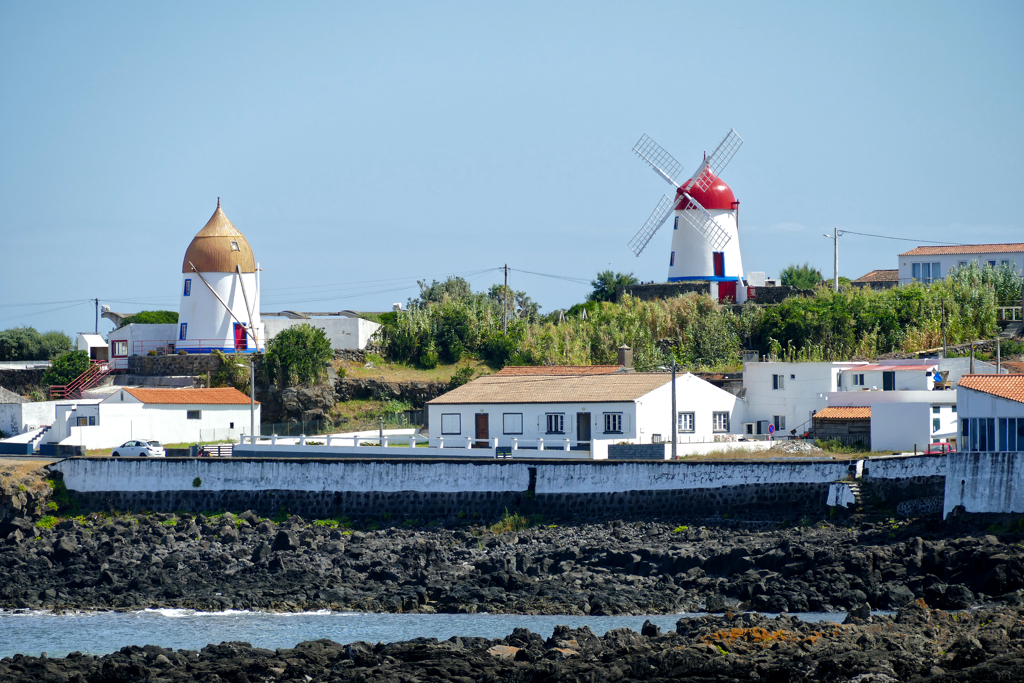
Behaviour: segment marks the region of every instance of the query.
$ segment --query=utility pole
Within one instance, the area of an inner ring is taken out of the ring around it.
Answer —
[[[503,266],[504,274],[503,305],[503,335],[507,336],[507,321],[508,287],[508,268],[507,263]]]
[[[672,373],[671,389],[672,393],[672,399],[671,403],[672,409],[671,429],[670,432],[672,440],[671,456],[673,460],[677,460],[677,440],[678,436],[677,425],[678,416],[677,412],[676,381],[677,365],[674,356],[673,357],[671,369]]]
[[[252,444],[256,444],[254,413],[254,396],[255,388],[254,357],[256,352],[258,352],[258,347],[250,356],[250,362],[249,366],[250,372],[250,440]]]
[[[833,235],[823,234],[827,238],[833,239],[834,243],[834,274],[833,283],[835,292],[839,292],[839,285],[838,266],[839,260],[838,239],[843,233],[843,231],[839,231],[837,227],[834,227]]]
[[[944,298],[940,300],[942,309],[942,315],[941,328],[943,340],[943,359],[948,359],[947,342],[947,326],[945,306],[945,300]]]
[[[98,335],[98,326],[99,312],[99,308],[98,297],[94,300],[95,302],[95,312],[96,310],[95,319],[95,334]]]

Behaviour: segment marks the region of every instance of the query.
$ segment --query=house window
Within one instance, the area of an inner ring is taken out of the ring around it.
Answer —
[[[441,431],[442,435],[457,435],[461,434],[461,414],[455,413],[457,414],[442,414],[441,419]]]
[[[940,406],[933,406],[932,409],[932,413],[935,414],[940,414]]]
[[[670,254],[670,267],[674,266],[674,252],[673,250]]]
[[[852,379],[851,386],[865,386],[864,374],[863,373],[851,374]]]
[[[1000,266],[1008,266],[1010,265],[1010,261],[1008,260],[1001,260],[1000,262]]]
[[[546,433],[564,434],[564,414],[560,413],[550,413],[546,415]]]
[[[965,260],[962,260],[958,261],[958,266],[961,267],[966,267],[967,265],[967,261]]]
[[[234,251],[240,251],[239,246],[237,241],[232,241],[230,242],[231,246],[231,250]]]
[[[522,413],[505,413],[503,416],[503,434],[510,435],[523,434],[523,417]]]
[[[94,426],[97,424],[96,421],[96,416],[89,416],[88,419],[88,426]]]
[[[191,279],[189,278],[184,280],[184,287],[183,296],[190,296],[191,284]]]
[[[233,430],[235,428],[234,426],[234,422],[230,422],[229,425],[229,429]]]
[[[954,404],[951,406],[953,414],[954,413],[957,413],[957,406],[958,405]]]
[[[940,429],[941,425],[941,419],[939,418],[933,418],[932,431],[937,433]]]
[[[729,412],[713,412],[713,432],[729,432]]]
[[[785,431],[786,427],[786,420],[785,416],[774,415],[772,422],[775,428],[776,432]]]
[[[604,413],[604,433],[622,433],[622,413]]]
[[[78,417],[77,420],[77,426],[88,426],[88,418],[86,417]]]
[[[695,430],[695,414],[692,412],[679,412],[677,415],[677,431],[683,433],[693,433]]]
[[[128,344],[127,340],[118,340],[113,342],[113,357],[126,357],[128,350]]]
[[[202,410],[188,410],[186,416],[187,420],[200,420],[202,415]]]
[[[785,381],[785,375],[779,374],[773,374],[773,390],[783,390]]]
[[[674,230],[678,230],[678,222],[679,218],[677,215],[674,219]]]
[[[994,451],[996,446],[995,441],[996,427],[994,418],[961,418],[962,448],[969,451],[981,452]]]
[[[996,265],[996,261],[994,260],[988,260],[987,263],[990,267],[995,267]]]
[[[941,263],[912,263],[912,276],[914,280],[929,284],[937,280],[941,279]]]
[[[999,418],[999,450],[1005,452],[1015,452],[1019,450],[1024,450],[1024,418]]]
[[[180,333],[179,340],[185,340],[187,332],[187,323],[181,323],[180,328]]]

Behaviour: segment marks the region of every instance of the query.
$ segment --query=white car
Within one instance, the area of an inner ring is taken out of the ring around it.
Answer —
[[[158,441],[152,440],[131,440],[112,450],[112,457],[166,457],[165,450]]]

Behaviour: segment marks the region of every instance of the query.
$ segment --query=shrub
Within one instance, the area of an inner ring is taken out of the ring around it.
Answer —
[[[780,274],[780,283],[784,286],[791,286],[803,289],[815,289],[823,280],[821,272],[811,266],[808,262],[801,266],[795,265],[791,265],[783,269]]]
[[[529,519],[518,513],[509,513],[506,508],[503,518],[489,528],[493,533],[498,534],[508,532],[520,531],[530,527],[531,523]]]
[[[58,524],[58,520],[56,517],[48,515],[43,516],[36,522],[36,526],[43,529],[50,529]]]
[[[144,311],[122,318],[118,328],[124,327],[130,324],[176,324],[178,321],[178,312],[172,311],[156,310],[158,311]]]
[[[474,368],[467,366],[458,369],[454,372],[449,382],[448,387],[449,391],[466,384],[472,380],[474,376]]]
[[[56,358],[42,376],[41,382],[46,386],[65,385],[72,381],[88,369],[90,365],[88,354],[84,351],[73,351]]]
[[[56,331],[52,331],[41,334],[31,327],[18,327],[0,331],[0,361],[47,360],[52,360],[73,350],[71,339],[66,334]]]
[[[607,270],[598,273],[595,280],[591,282],[593,289],[591,293],[587,295],[587,300],[595,302],[608,301],[614,301],[615,293],[617,287],[636,284],[640,281],[631,273],[627,274]]]
[[[262,362],[267,380],[276,381],[279,388],[290,386],[312,384],[321,381],[325,375],[327,366],[331,360],[333,355],[330,342],[323,329],[310,326],[307,322],[284,329],[267,344],[267,352]]]

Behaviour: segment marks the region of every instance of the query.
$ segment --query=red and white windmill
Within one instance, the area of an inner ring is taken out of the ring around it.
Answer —
[[[700,280],[735,283],[742,278],[743,271],[738,236],[738,202],[729,186],[719,177],[744,140],[732,128],[712,154],[706,157],[691,178],[681,185],[676,182],[683,166],[646,134],[632,149],[662,177],[677,189],[674,193],[663,197],[645,224],[630,242],[629,247],[638,257],[670,215],[675,214],[668,281]]]

